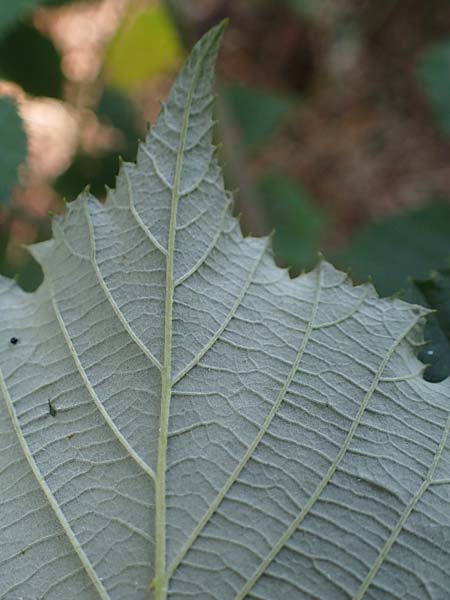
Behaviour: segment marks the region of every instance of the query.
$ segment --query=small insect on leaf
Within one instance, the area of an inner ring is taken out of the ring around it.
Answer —
[[[10,342],[12,345],[16,345],[19,341],[20,340],[16,337],[12,337],[10,338]]]
[[[49,400],[48,399],[48,404],[49,412],[50,416],[55,417],[56,417],[57,413],[57,410],[53,403]]]

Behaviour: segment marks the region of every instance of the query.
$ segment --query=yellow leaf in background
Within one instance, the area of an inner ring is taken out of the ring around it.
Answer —
[[[165,9],[161,5],[156,5],[138,13],[126,21],[112,41],[107,53],[105,65],[106,76],[110,83],[123,90],[129,92],[135,90],[147,81],[159,75],[175,70],[179,65],[183,56],[183,50],[174,25]]]

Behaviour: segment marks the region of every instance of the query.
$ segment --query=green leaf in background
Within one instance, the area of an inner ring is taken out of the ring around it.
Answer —
[[[112,126],[119,130],[123,136],[123,145],[120,149],[121,156],[126,160],[131,160],[135,157],[137,149],[137,141],[141,133],[138,127],[138,117],[135,106],[130,97],[119,90],[106,86],[96,108],[96,112],[100,121]]]
[[[22,121],[17,112],[16,105],[10,98],[4,97],[0,97],[0,130],[1,134],[0,141],[1,148],[0,157],[0,203],[5,203],[9,201],[12,188],[18,181],[18,168],[25,161],[27,153],[27,140]]]
[[[432,45],[423,55],[418,65],[417,70],[418,79],[422,85],[426,95],[434,113],[438,124],[442,131],[450,136],[450,40]]]
[[[120,158],[118,152],[105,152],[95,156],[83,153],[77,154],[72,161],[68,169],[59,176],[55,183],[55,189],[65,200],[69,202],[75,199],[80,192],[87,186],[98,198],[104,198],[106,193],[106,188],[114,185],[119,168]]]
[[[222,95],[229,106],[232,114],[239,128],[244,145],[253,150],[267,141],[281,125],[288,112],[291,105],[290,101],[279,95],[258,89],[235,84],[226,86],[222,90]]]
[[[168,13],[162,5],[154,5],[135,15],[129,17],[113,39],[107,53],[105,67],[106,77],[112,85],[124,91],[131,92],[156,76],[172,71],[177,68],[183,55],[183,51],[176,30]]]
[[[425,378],[429,381],[435,382],[442,381],[450,375],[450,268],[434,272],[427,280],[412,280],[405,292],[404,298],[437,311],[429,316],[425,331],[425,339],[429,342],[419,354],[419,359],[429,366],[425,372]]]
[[[408,284],[408,278],[426,279],[431,271],[447,266],[450,250],[450,203],[436,201],[428,206],[383,219],[368,226],[357,233],[346,246],[334,255],[335,264],[344,269],[351,268],[352,273],[358,281],[364,281],[371,277],[379,293],[388,296],[396,293]]]
[[[60,64],[60,56],[51,41],[40,33],[31,24],[22,24],[7,35],[4,39],[0,40],[0,73],[3,78],[13,81],[19,85],[29,94],[36,96],[44,96],[58,98],[62,97],[63,77]]]
[[[394,299],[379,299],[371,285],[354,286],[347,276],[326,263],[295,279],[274,265],[269,240],[243,236],[231,212],[232,197],[225,190],[212,141],[214,64],[222,32],[215,27],[196,45],[146,141],[140,146],[136,164],[124,163],[114,189],[103,204],[86,192],[53,222],[53,239],[31,248],[44,270],[45,280],[36,293],[25,294],[12,280],[0,280],[0,597],[54,600],[306,599],[445,599],[450,588],[450,380],[435,385],[423,380],[415,349],[421,341],[426,309]]]
[[[38,263],[33,257],[29,256],[27,260],[19,265],[11,265],[7,258],[5,246],[4,248],[0,248],[0,274],[8,277],[15,278],[16,282],[24,291],[29,292],[36,290],[41,283],[43,279],[42,269]],[[7,239],[7,235],[3,237]]]
[[[436,314],[430,316],[425,329],[425,339],[429,342],[419,354],[419,358],[425,363],[431,365],[425,373],[425,379],[432,381],[441,381],[450,374],[449,364],[448,307],[444,296],[450,292],[443,275],[430,277],[431,271],[447,266],[450,254],[450,204],[443,202],[435,202],[428,206],[384,219],[367,227],[356,235],[348,246],[335,255],[335,261],[343,269],[351,268],[353,274],[358,280],[363,281],[370,277],[381,295],[399,294],[408,300],[436,310]]]
[[[120,148],[94,156],[82,153],[77,154],[67,170],[59,176],[55,184],[56,190],[68,201],[72,201],[88,184],[93,194],[99,197],[105,197],[106,187],[113,187],[119,169],[120,159],[131,160],[135,157],[138,144],[137,140],[141,133],[138,129],[138,119],[135,108],[129,97],[120,91],[106,86],[96,108],[96,114],[101,122],[114,127],[122,134],[122,138]]]
[[[280,265],[284,266],[293,267],[292,271],[297,273],[306,268],[313,266],[317,261],[321,241],[327,222],[326,215],[313,201],[305,188],[282,173],[267,174],[259,183],[258,188],[266,224],[274,231],[273,243],[275,255]]]
[[[18,0],[8,1],[3,0],[0,4],[0,36],[3,36],[8,29],[16,25],[18,21],[19,21],[38,6],[42,4],[42,0]]]
[[[57,6],[68,3],[73,0],[0,0],[0,38],[4,36],[6,32],[24,18],[28,16],[31,12],[40,6]]]
[[[288,4],[293,11],[297,12],[303,16],[310,17],[316,17],[326,4],[326,0],[286,0]]]

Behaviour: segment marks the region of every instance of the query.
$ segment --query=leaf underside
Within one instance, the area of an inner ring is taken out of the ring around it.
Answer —
[[[422,380],[423,365],[415,358],[427,310],[395,300],[380,300],[370,285],[354,287],[346,276],[323,261],[315,270],[294,280],[275,266],[267,240],[242,237],[238,223],[233,219],[212,145],[212,92],[214,63],[223,27],[217,27],[200,40],[178,78],[154,128],[139,149],[137,164],[123,164],[116,186],[103,206],[86,192],[54,221],[54,239],[31,248],[46,273],[38,292],[26,294],[8,279],[0,281],[0,598],[114,599],[345,598],[447,598],[450,587],[450,503],[449,380],[434,385]]]

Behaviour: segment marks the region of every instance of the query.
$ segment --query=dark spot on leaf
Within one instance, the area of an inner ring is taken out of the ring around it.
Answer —
[[[53,404],[49,399],[48,401],[49,413],[51,417],[56,417],[57,413],[57,410]]]
[[[10,338],[10,342],[12,345],[16,345],[19,341],[20,340],[16,337],[12,337]]]

